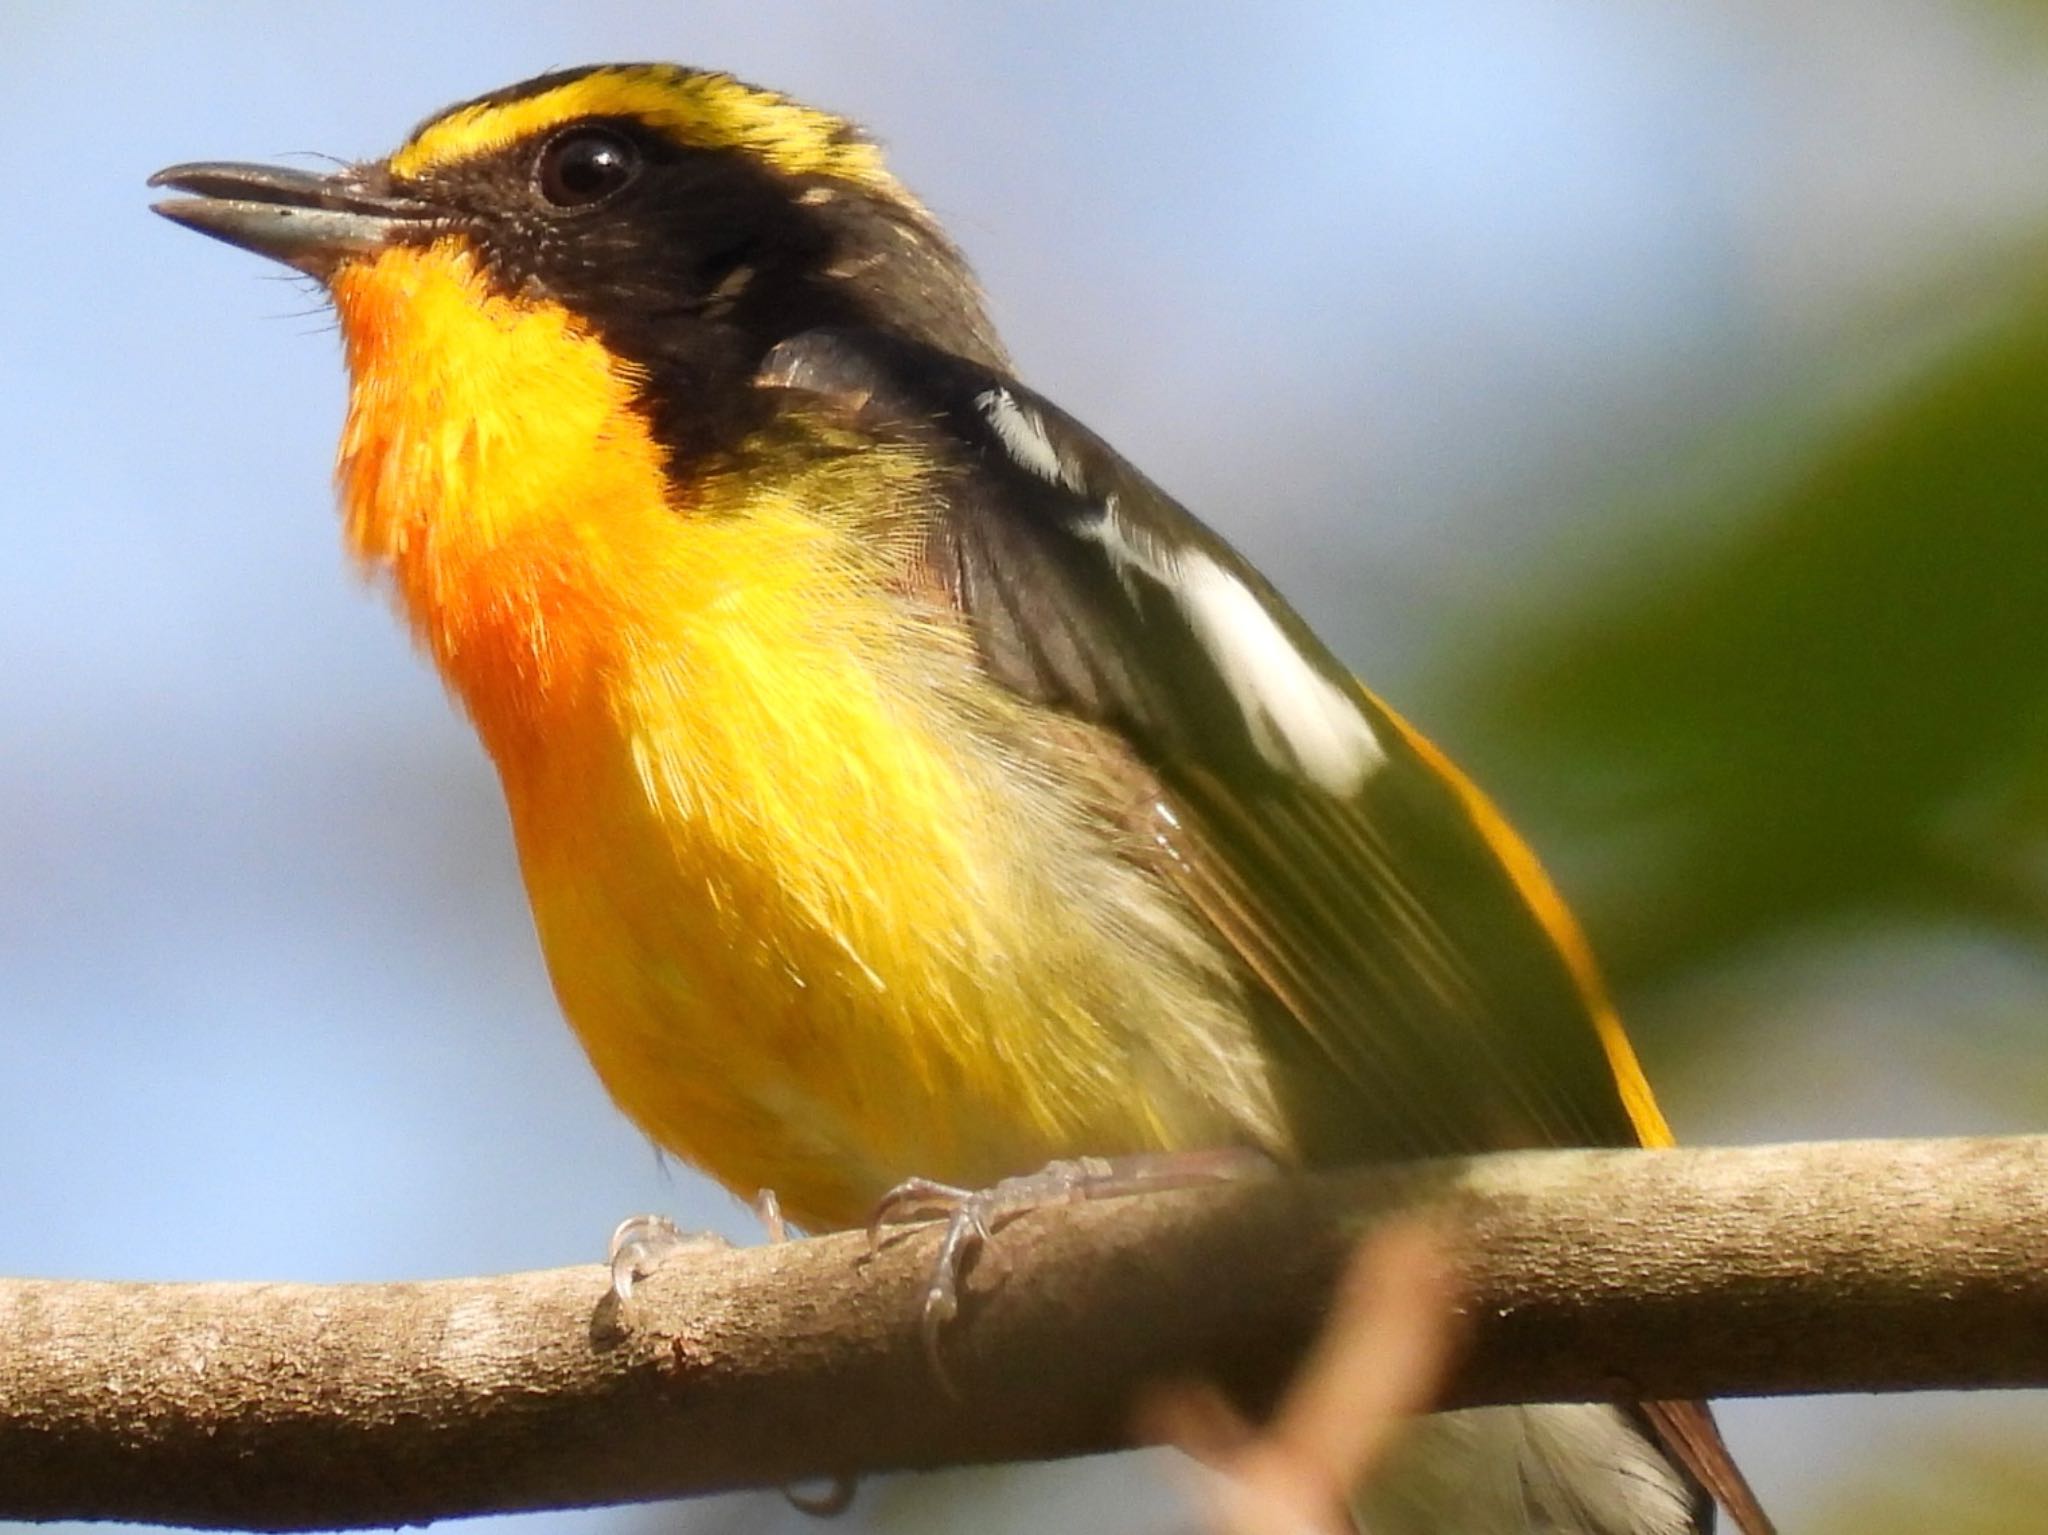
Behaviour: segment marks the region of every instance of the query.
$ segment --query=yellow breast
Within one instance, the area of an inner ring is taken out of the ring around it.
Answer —
[[[459,248],[393,252],[343,276],[336,289],[354,380],[340,473],[353,546],[383,568],[499,766],[542,943],[564,1008],[614,1098],[655,1139],[745,1194],[767,1185],[808,1225],[857,1222],[883,1188],[912,1173],[980,1183],[1061,1154],[1279,1135],[1269,1094],[1223,964],[1153,883],[1108,848],[1087,807],[1039,752],[1027,708],[983,680],[958,623],[907,594],[906,572],[930,511],[923,469],[902,449],[840,441],[816,423],[788,422],[752,448],[746,470],[673,487],[635,403],[635,378],[558,311],[486,294]]]

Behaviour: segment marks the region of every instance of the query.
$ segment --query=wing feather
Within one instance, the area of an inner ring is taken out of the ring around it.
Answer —
[[[870,425],[918,434],[954,465],[947,511],[933,529],[929,564],[969,623],[989,672],[1017,692],[1110,730],[1155,774],[1175,844],[1159,866],[1261,982],[1261,1023],[1278,1059],[1293,1063],[1291,1117],[1311,1161],[1463,1152],[1515,1144],[1632,1142],[1640,1138],[1594,1019],[1603,1005],[1553,938],[1557,914],[1537,909],[1499,842],[1506,831],[1475,814],[1467,786],[1350,676],[1252,566],[1081,425],[1014,380],[974,363],[879,334],[824,329],[781,344],[761,381],[838,400]]]
[[[1160,876],[1176,884],[1255,982],[1258,1019],[1303,1156],[1311,1162],[1469,1152],[1520,1144],[1668,1144],[1670,1138],[1568,912],[1503,818],[1429,742],[1356,682],[1251,566],[1089,431],[1015,381],[980,365],[880,334],[823,329],[781,344],[760,382],[830,398],[871,427],[912,435],[954,467],[947,510],[933,528],[929,566],[969,624],[988,672],[1015,692],[1109,731],[1156,779]],[[1702,1403],[1646,1403],[1640,1420],[1749,1535],[1770,1529]],[[1535,1409],[1449,1415],[1447,1432],[1498,1419],[1526,1437],[1537,1424],[1605,1423],[1610,1409]],[[1691,1524],[1683,1497],[1672,1491],[1665,1525]],[[1614,1527],[1582,1507],[1577,1528]],[[1634,1430],[1601,1441],[1623,1454]]]

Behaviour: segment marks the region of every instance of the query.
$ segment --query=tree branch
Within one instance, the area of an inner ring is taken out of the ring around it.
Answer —
[[[870,1262],[858,1235],[681,1256],[642,1284],[621,1316],[597,1266],[480,1280],[341,1286],[0,1281],[0,1517],[118,1519],[274,1529],[382,1525],[460,1515],[635,1501],[837,1473],[1057,1456],[1126,1444],[1133,1391],[1150,1380],[1207,1376],[1254,1409],[1271,1400],[1314,1333],[1353,1243],[1391,1209],[1436,1201],[1466,1235],[1462,1283],[1473,1339],[1450,1394],[1454,1403],[2048,1385],[2048,1137],[1644,1152],[1535,1152],[1111,1201],[1037,1212],[1006,1228],[945,1343],[962,1402],[936,1384],[919,1343],[916,1303],[933,1247],[923,1230],[888,1243]]]

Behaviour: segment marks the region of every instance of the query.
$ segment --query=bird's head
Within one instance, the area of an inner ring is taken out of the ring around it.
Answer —
[[[449,303],[509,313],[554,315],[639,378],[667,450],[687,457],[725,441],[760,360],[779,340],[819,324],[875,326],[982,361],[1001,353],[968,267],[934,221],[888,170],[878,147],[849,122],[722,74],[662,65],[604,65],[542,76],[453,107],[422,124],[391,156],[324,174],[239,163],[188,163],[158,172],[151,184],[187,194],[156,205],[170,219],[311,274],[333,291],[353,363],[412,334],[444,348],[451,339]]]
[[[173,221],[284,263],[322,282],[334,301],[351,378],[337,467],[348,545],[367,568],[386,576],[445,674],[500,737],[634,641],[636,617],[801,569],[809,531],[787,504],[728,551],[733,491],[795,472],[771,428],[802,415],[761,366],[777,342],[817,326],[871,327],[986,362],[1000,354],[969,270],[933,220],[885,168],[879,149],[847,122],[724,75],[661,65],[609,65],[544,76],[452,108],[423,124],[389,157],[320,174],[237,163],[189,163],[162,170],[152,181],[183,195],[156,205]],[[675,546],[685,527],[707,530],[686,559]]]

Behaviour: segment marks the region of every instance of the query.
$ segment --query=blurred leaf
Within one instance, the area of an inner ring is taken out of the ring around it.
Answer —
[[[1656,848],[1628,889],[1587,912],[1600,948],[1621,984],[1655,982],[1804,924],[1885,910],[1963,915],[2048,946],[2041,835],[2048,826],[2048,294],[2024,305],[1812,458],[1783,486],[1741,512],[1703,511],[1732,530],[1719,546],[1639,563],[1534,634],[1513,635],[1509,659],[1479,660],[1480,689],[1511,799],[1560,814],[1562,833]]]

